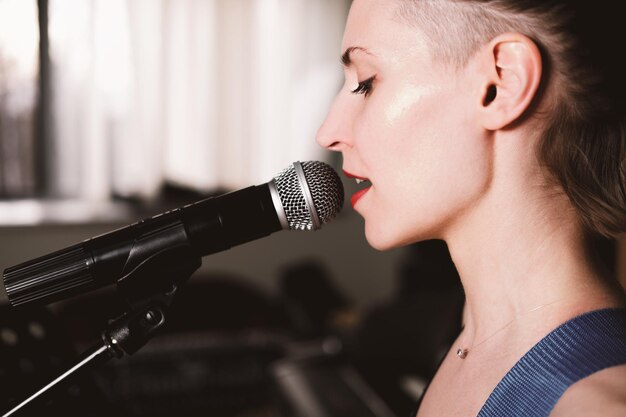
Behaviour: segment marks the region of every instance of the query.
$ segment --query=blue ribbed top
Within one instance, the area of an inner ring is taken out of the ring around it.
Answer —
[[[548,416],[559,399],[572,384],[600,370],[611,367],[626,364],[626,309],[606,309],[589,312],[574,318],[561,325],[545,337],[523,356],[498,384],[480,411],[477,417],[541,417]]]

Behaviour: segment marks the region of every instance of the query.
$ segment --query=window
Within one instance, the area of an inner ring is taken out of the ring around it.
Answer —
[[[96,0],[85,2],[66,0],[39,0],[39,13],[36,1],[0,0],[0,19],[15,23],[8,27],[0,20],[0,86],[11,85],[10,99],[22,103],[19,118],[0,97],[1,198],[43,197],[84,202],[99,206],[116,197],[154,200],[165,183],[206,193],[265,182],[294,160],[327,159],[327,154],[314,143],[314,134],[341,82],[341,69],[337,58],[349,0]],[[19,50],[26,64],[19,74],[1,69],[11,50]],[[42,109],[40,133],[34,130],[38,107]],[[46,29],[39,48],[38,23]],[[25,21],[17,24],[16,8]],[[23,84],[14,83],[19,76]]]

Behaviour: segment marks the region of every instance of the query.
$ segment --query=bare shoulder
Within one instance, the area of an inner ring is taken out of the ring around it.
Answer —
[[[611,417],[626,416],[626,364],[600,371],[576,383],[569,388],[557,403],[550,417],[576,417],[580,416],[591,417]]]

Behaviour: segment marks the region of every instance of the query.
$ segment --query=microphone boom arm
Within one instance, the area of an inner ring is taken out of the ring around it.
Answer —
[[[113,358],[122,358],[124,354],[132,355],[147,343],[166,322],[166,315],[175,295],[191,276],[201,265],[201,258],[192,256],[187,248],[181,246],[160,252],[139,265],[117,283],[118,292],[126,302],[127,311],[110,322],[101,335],[101,341],[84,353],[77,362],[59,376],[2,415],[2,417],[9,417],[32,404],[45,398],[54,390],[63,386],[79,373],[104,364]],[[177,259],[174,264],[171,259]],[[151,285],[145,283],[150,281]]]

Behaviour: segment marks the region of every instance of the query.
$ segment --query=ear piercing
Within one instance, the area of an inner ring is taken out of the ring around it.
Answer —
[[[497,90],[496,86],[492,84],[488,88],[486,95],[483,101],[483,106],[487,106],[493,101],[494,101],[497,95]]]

